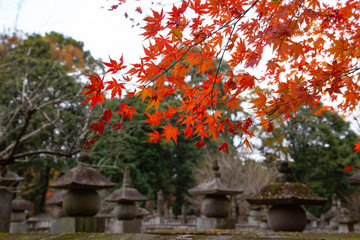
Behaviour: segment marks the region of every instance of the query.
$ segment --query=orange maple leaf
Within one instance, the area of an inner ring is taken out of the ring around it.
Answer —
[[[121,108],[116,112],[117,114],[122,113],[123,113],[123,117],[128,116],[131,122],[133,115],[133,113],[137,113],[134,107],[135,106],[128,106],[128,104],[126,103],[122,104],[119,104],[119,105]]]
[[[159,142],[161,140],[162,136],[158,131],[154,130],[152,131],[154,132],[147,134],[151,137],[145,141],[149,142]]]
[[[155,114],[145,112],[145,113],[149,119],[142,121],[144,122],[153,124],[149,127],[151,128],[156,125],[159,125],[161,122],[163,114],[160,112],[153,113]]]
[[[355,144],[354,151],[355,149],[357,153],[360,149],[360,142],[359,142]]]
[[[176,144],[177,142],[177,135],[179,135],[180,134],[177,127],[173,127],[170,123],[166,126],[161,127],[164,129],[163,135],[164,135],[166,139],[165,143],[166,143],[172,138]]]
[[[266,96],[262,93],[258,93],[256,94],[259,96],[250,102],[254,104],[252,107],[252,108],[256,108],[260,109],[264,107],[267,101],[267,100]]]

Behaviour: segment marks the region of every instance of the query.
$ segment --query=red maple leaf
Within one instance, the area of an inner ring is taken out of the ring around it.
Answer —
[[[348,171],[353,170],[352,166],[350,164],[348,167],[343,169],[343,171]]]
[[[123,56],[121,56],[119,60],[119,64],[117,61],[113,60],[109,57],[110,61],[109,63],[105,62],[100,62],[102,63],[108,67],[110,68],[108,70],[107,73],[110,72],[113,74],[117,73],[116,72],[121,70],[122,69],[123,69],[127,67],[123,65]]]
[[[202,147],[202,146],[206,145],[206,142],[204,141],[198,141],[193,144],[198,147]]]
[[[102,121],[97,122],[99,123],[95,123],[91,125],[89,129],[94,131],[95,134],[98,133],[101,135],[104,133],[104,122]]]
[[[112,117],[112,111],[110,109],[106,109],[108,110],[105,110],[101,118],[102,119],[106,122],[110,121]]]
[[[135,11],[141,14],[142,14],[142,10],[140,6],[139,6],[137,7],[136,7]]]
[[[94,139],[90,139],[83,145],[82,149],[87,149],[87,151],[89,151],[91,147],[97,140],[96,138],[92,138]]]
[[[112,81],[105,82],[108,84],[108,85],[105,90],[105,91],[109,90],[113,90],[111,92],[111,97],[110,102],[116,95],[116,93],[119,97],[119,99],[121,99],[122,91],[122,89],[126,89],[125,88],[123,83],[118,83],[116,79],[112,78]]]
[[[228,148],[228,143],[227,142],[223,143],[219,148],[218,151],[222,151],[228,153],[229,153]]]
[[[85,89],[89,89],[86,91],[81,93],[85,95],[90,95],[86,100],[81,103],[82,104],[84,104],[90,101],[91,101],[89,112],[96,104],[97,103],[99,103],[100,107],[102,107],[102,103],[105,98],[105,97],[101,92],[104,87],[103,83],[104,77],[103,75],[102,79],[98,74],[94,73],[94,75],[87,75],[88,77],[91,82],[91,84],[84,87]]]
[[[123,123],[114,123],[110,125],[112,126],[112,128],[116,131],[120,129],[122,127]]]

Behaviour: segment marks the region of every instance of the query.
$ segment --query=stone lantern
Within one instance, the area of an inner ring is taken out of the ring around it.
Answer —
[[[26,220],[26,211],[33,209],[34,209],[34,204],[31,202],[21,198],[19,197],[11,201],[11,217],[10,221],[13,222],[22,222]]]
[[[121,188],[114,191],[105,199],[105,201],[117,203],[114,210],[114,214],[117,219],[113,220],[110,224],[110,228],[112,233],[140,233],[142,226],[142,219],[137,217],[139,213],[138,208],[135,202],[145,201],[148,199],[142,195],[137,189],[130,187],[130,167],[125,167],[123,178],[123,184]]]
[[[18,182],[23,180],[24,179],[17,174],[8,170],[7,167],[4,167],[5,170],[1,173],[0,174],[0,201],[1,205],[0,210],[0,233],[8,233],[10,229],[11,206],[12,198],[12,192],[8,190],[13,187]]]
[[[81,162],[85,162],[89,161],[89,155],[83,155],[79,157],[79,162],[80,164],[76,167],[70,170],[61,177],[54,183],[50,185],[50,187],[60,189],[64,189],[68,190],[63,199],[63,210],[67,216],[94,216],[99,212],[101,204],[101,200],[97,190],[109,188],[114,186],[115,184],[111,182],[99,172],[93,168],[81,165]]]
[[[123,184],[121,188],[114,191],[105,199],[105,201],[112,202],[116,202],[117,204],[115,208],[114,213],[118,220],[131,220],[136,218],[138,211],[135,202],[144,201],[148,199],[142,195],[137,189],[130,187],[130,167],[125,167],[123,179]]]
[[[19,194],[18,197],[11,202],[11,210],[10,223],[11,221],[10,228],[10,233],[14,233],[27,232],[28,230],[28,223],[26,218],[28,209],[29,210],[34,209],[34,204],[31,202],[23,199],[19,197]]]
[[[272,205],[268,212],[267,217],[269,227],[274,231],[302,231],[305,229],[307,222],[306,214],[301,205],[317,205],[326,203],[326,199],[322,198],[317,195],[305,185],[295,181],[287,162],[282,161],[279,170],[280,175],[279,182],[272,183],[266,186],[257,194],[247,199],[246,200],[251,204]]]
[[[64,217],[65,215],[65,213],[63,209],[63,199],[67,192],[66,190],[56,190],[52,196],[46,201],[47,204],[52,206],[51,212],[51,216],[55,218]]]
[[[220,229],[230,229],[235,227],[235,223],[230,223],[231,202],[227,195],[234,195],[239,194],[243,192],[242,190],[235,189],[222,179],[220,177],[219,168],[217,160],[215,160],[212,168],[214,172],[214,176],[207,179],[202,183],[188,191],[194,195],[200,195],[204,196],[201,206],[201,214],[206,218],[201,218],[197,220],[197,229],[211,229],[215,228]]]

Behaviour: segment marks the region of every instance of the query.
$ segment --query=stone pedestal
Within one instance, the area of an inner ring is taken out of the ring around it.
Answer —
[[[64,233],[85,232],[93,232],[100,233],[105,232],[105,218],[101,217],[64,217],[56,220],[55,225],[54,225],[52,230],[56,233]]]
[[[22,221],[24,222],[12,222],[10,225],[10,233],[19,233],[28,232],[28,225],[26,221]]]
[[[165,220],[164,222],[165,219],[164,216],[156,215],[155,214],[154,220],[154,224],[159,225],[160,225],[164,224]]]
[[[338,230],[339,233],[345,233],[354,232],[354,224],[352,223],[339,223]]]
[[[142,221],[141,219],[125,220],[112,219],[109,224],[111,225],[108,228],[111,233],[141,233]]]
[[[235,229],[235,225],[236,221],[235,219],[229,217],[227,218],[219,218],[211,217],[213,218],[203,216],[196,218],[196,229],[198,230],[202,230],[221,229]]]
[[[0,185],[0,201],[1,205],[0,210],[0,233],[8,233],[10,229],[10,225],[11,207],[12,193],[7,190],[8,189],[2,188]]]

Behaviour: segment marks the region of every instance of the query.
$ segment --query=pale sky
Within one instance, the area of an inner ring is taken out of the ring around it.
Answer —
[[[142,53],[142,38],[138,28],[131,28],[131,22],[124,17],[124,13],[128,12],[131,17],[136,17],[135,9],[140,3],[133,0],[129,0],[127,5],[114,11],[108,11],[110,2],[106,0],[0,0],[0,26],[2,32],[13,33],[15,28],[26,33],[38,33],[43,34],[51,31],[55,31],[71,37],[76,40],[84,42],[85,46],[85,50],[90,50],[92,54],[95,58],[101,58],[107,61],[109,55],[114,59],[118,59],[123,52],[125,62],[134,62],[139,58]],[[141,6],[145,10],[150,7]]]

